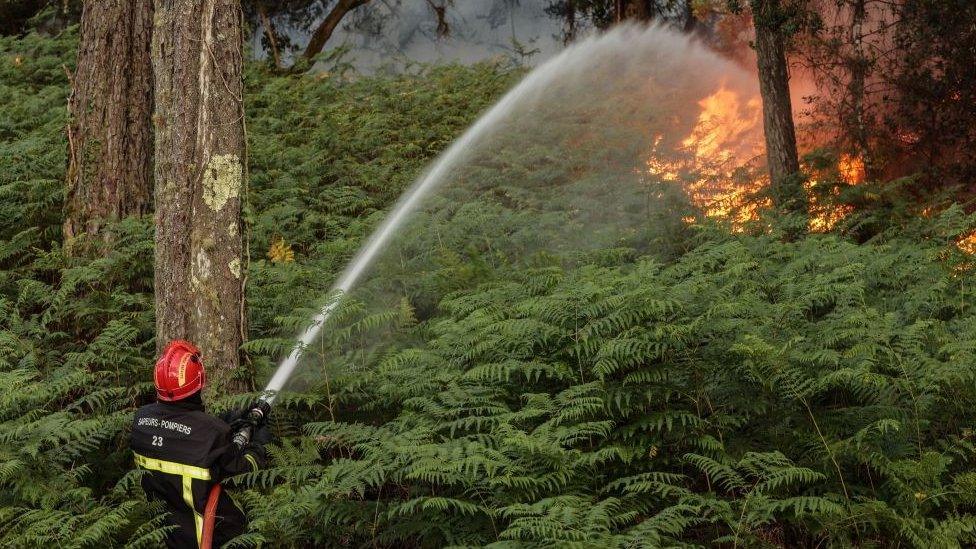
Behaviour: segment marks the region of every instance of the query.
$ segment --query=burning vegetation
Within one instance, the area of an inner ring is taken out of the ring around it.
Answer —
[[[698,101],[699,112],[694,126],[689,135],[680,141],[674,155],[668,155],[662,146],[665,136],[657,135],[646,162],[648,173],[661,181],[680,183],[692,202],[706,217],[728,221],[734,230],[739,231],[748,222],[758,219],[760,210],[772,205],[764,192],[770,182],[759,166],[765,151],[762,135],[762,102],[758,95],[749,95],[733,89],[722,83],[716,91]],[[839,156],[833,170],[805,168],[809,177],[804,185],[808,195],[810,215],[809,229],[818,232],[828,231],[852,211],[852,207],[827,200],[820,186],[830,179],[838,179],[848,185],[859,185],[867,179],[865,161],[861,156],[846,153]],[[835,185],[827,194],[835,197],[839,195],[839,189]],[[693,223],[694,217],[685,220]]]
[[[693,203],[707,216],[731,221],[735,227],[757,217],[758,209],[764,205],[764,201],[755,199],[755,194],[766,186],[764,178],[751,176],[745,167],[754,158],[762,154],[763,149],[757,136],[761,136],[761,99],[757,96],[747,97],[723,83],[716,91],[697,102],[700,109],[693,131],[676,146],[676,154],[669,158],[661,151],[662,135],[657,136],[647,161],[648,172],[667,182],[681,182]]]

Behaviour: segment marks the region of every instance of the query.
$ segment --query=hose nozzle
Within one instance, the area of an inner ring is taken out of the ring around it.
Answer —
[[[256,402],[254,406],[243,415],[239,421],[242,423],[235,433],[232,439],[233,443],[241,450],[247,447],[254,431],[264,425],[270,412],[271,404],[262,398]]]

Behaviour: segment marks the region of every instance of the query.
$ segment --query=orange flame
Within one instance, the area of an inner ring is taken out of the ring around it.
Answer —
[[[864,182],[866,177],[865,161],[860,155],[842,154],[839,160],[838,169],[843,180],[851,185],[856,185]]]
[[[968,255],[976,255],[976,231],[963,236],[956,241],[956,245],[959,249],[959,250]]]
[[[728,220],[736,231],[741,230],[744,224],[757,219],[759,210],[769,205],[768,200],[757,200],[756,195],[768,185],[768,178],[752,174],[744,181],[735,177],[749,161],[765,152],[762,140],[762,105],[760,96],[744,97],[723,83],[718,90],[699,101],[700,112],[693,129],[676,150],[685,159],[669,159],[659,150],[664,136],[658,135],[655,139],[646,163],[648,173],[665,182],[684,181],[684,188],[692,202],[708,217]],[[828,231],[851,212],[851,207],[832,205],[819,200],[814,190],[819,183],[816,178],[807,182],[806,187],[810,200],[810,229],[814,231]],[[851,186],[863,183],[866,178],[865,160],[861,156],[845,154],[838,159],[837,168],[842,180]],[[831,194],[838,195],[839,191],[835,188]],[[681,174],[693,174],[685,178]]]
[[[737,93],[726,88],[724,84],[715,93],[699,101],[699,105],[702,109],[695,127],[691,134],[682,142],[683,146],[694,152],[695,157],[700,163],[724,164],[734,160],[736,151],[747,138],[750,132],[755,130],[761,118],[762,106],[760,98],[754,97],[743,103]]]
[[[900,141],[904,143],[909,145],[913,145],[918,143],[922,140],[920,136],[917,132],[903,130],[903,131],[898,132],[897,136]]]
[[[813,232],[827,232],[833,229],[838,222],[842,220],[854,210],[850,205],[834,206],[822,204],[818,198],[815,189],[820,183],[817,179],[811,179],[803,185],[808,194],[810,218],[808,225],[809,230]],[[831,194],[835,196],[839,195],[839,190],[835,188]]]
[[[694,179],[685,183],[685,189],[694,204],[703,210],[706,216],[731,220],[737,231],[743,223],[756,218],[759,205],[751,202],[751,196],[766,185],[762,180],[743,182],[734,181],[735,170],[751,157],[762,153],[761,146],[746,147],[745,143],[755,142],[752,138],[761,120],[761,100],[757,97],[745,99],[738,93],[722,84],[717,91],[699,101],[700,112],[693,130],[681,143],[677,151],[686,158],[682,160],[668,160],[661,157],[659,148],[663,136],[657,135],[647,162],[648,172],[667,182],[680,181],[680,173],[694,173]]]
[[[647,164],[648,172],[659,177],[662,181],[673,182],[678,181],[681,164],[675,161],[668,161],[661,159],[658,150],[663,139],[663,135],[657,135],[652,146],[650,155],[647,160]]]

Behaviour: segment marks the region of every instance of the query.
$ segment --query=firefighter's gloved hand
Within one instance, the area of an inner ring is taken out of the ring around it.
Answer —
[[[232,433],[250,424],[252,419],[250,412],[257,408],[261,408],[265,409],[266,405],[260,401],[256,401],[241,409],[226,413],[226,418],[223,414],[221,418],[230,425]],[[267,415],[261,415],[257,425],[260,426],[267,422]],[[265,413],[271,413],[269,411]]]
[[[228,422],[230,426],[232,434],[233,433],[238,431],[242,428],[248,425],[247,421],[244,417],[240,416]]]
[[[258,446],[263,447],[273,439],[269,428],[267,424],[263,424],[256,429],[252,435],[251,444]]]
[[[242,408],[238,409],[233,409],[222,412],[218,417],[226,423],[232,426],[239,424],[242,417],[247,411],[250,408]]]

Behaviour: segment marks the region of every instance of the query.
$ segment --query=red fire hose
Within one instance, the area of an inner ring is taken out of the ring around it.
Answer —
[[[201,549],[211,549],[215,522],[215,514],[221,490],[221,486],[218,482],[210,489],[204,512],[201,542]]]

